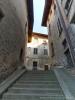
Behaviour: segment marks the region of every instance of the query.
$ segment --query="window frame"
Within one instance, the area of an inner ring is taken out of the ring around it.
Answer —
[[[38,54],[38,48],[34,48],[34,53],[33,51],[34,55],[36,55]]]
[[[44,49],[44,55],[48,55],[48,50],[46,49]]]
[[[58,20],[57,25],[59,33],[59,37],[60,37],[63,31],[63,30],[59,17]]]

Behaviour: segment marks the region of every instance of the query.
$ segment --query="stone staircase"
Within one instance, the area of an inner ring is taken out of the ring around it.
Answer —
[[[22,77],[15,82],[4,94],[2,97],[2,100],[65,100],[65,97],[61,88],[53,71],[30,71],[22,75]]]

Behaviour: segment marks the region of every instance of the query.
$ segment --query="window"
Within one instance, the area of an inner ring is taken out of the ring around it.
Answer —
[[[45,72],[46,71],[48,70],[48,65],[44,65]]]
[[[44,49],[44,55],[48,55],[48,53],[47,49]]]
[[[4,16],[3,12],[0,10],[0,22]]]
[[[61,35],[63,30],[61,24],[59,17],[58,20],[57,25],[59,33],[59,38]]]
[[[68,9],[69,5],[71,1],[72,0],[67,0],[66,2],[65,9]]]
[[[67,0],[65,7],[66,11],[67,9],[67,15],[66,13],[67,17],[71,8],[71,6],[73,2],[73,0]]]
[[[75,25],[75,14],[74,14],[72,19],[71,22],[72,23],[74,23]]]
[[[62,42],[64,49],[66,48],[67,44],[67,42],[65,38],[63,42]]]
[[[38,38],[36,37],[33,39],[38,40]]]
[[[51,57],[54,57],[55,56],[54,49],[53,43],[51,43],[51,53],[52,51]]]
[[[61,0],[61,5],[63,1],[64,0]]]
[[[38,42],[38,38],[36,37],[34,37],[34,41],[37,43]]]
[[[46,40],[43,40],[43,43],[47,43]]]
[[[36,48],[34,48],[34,54],[38,54],[38,49]]]
[[[51,32],[50,25],[49,23],[49,34],[51,37]]]

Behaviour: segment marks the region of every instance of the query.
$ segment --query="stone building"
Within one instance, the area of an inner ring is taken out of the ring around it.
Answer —
[[[32,36],[32,42],[27,44],[27,51],[26,64],[28,70],[33,70],[31,69],[38,70],[44,70],[45,67],[48,67],[49,69],[49,57],[48,44],[48,35],[37,33],[33,33]]]
[[[74,29],[75,25],[75,9],[74,11],[75,4],[75,0],[45,0],[45,5],[43,17],[42,22],[42,26],[48,27],[48,31],[49,45],[49,53],[51,65],[62,65],[67,67],[71,67],[75,66],[75,27]]]
[[[26,50],[26,46],[28,41],[30,42],[31,41],[31,37],[33,25],[33,1],[31,0],[0,0],[0,80],[3,79],[9,75],[16,69],[20,66],[22,66],[24,62],[24,58]]]

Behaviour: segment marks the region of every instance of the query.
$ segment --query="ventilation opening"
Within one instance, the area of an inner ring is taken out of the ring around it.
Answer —
[[[21,49],[20,54],[20,61],[23,61],[23,49]]]

